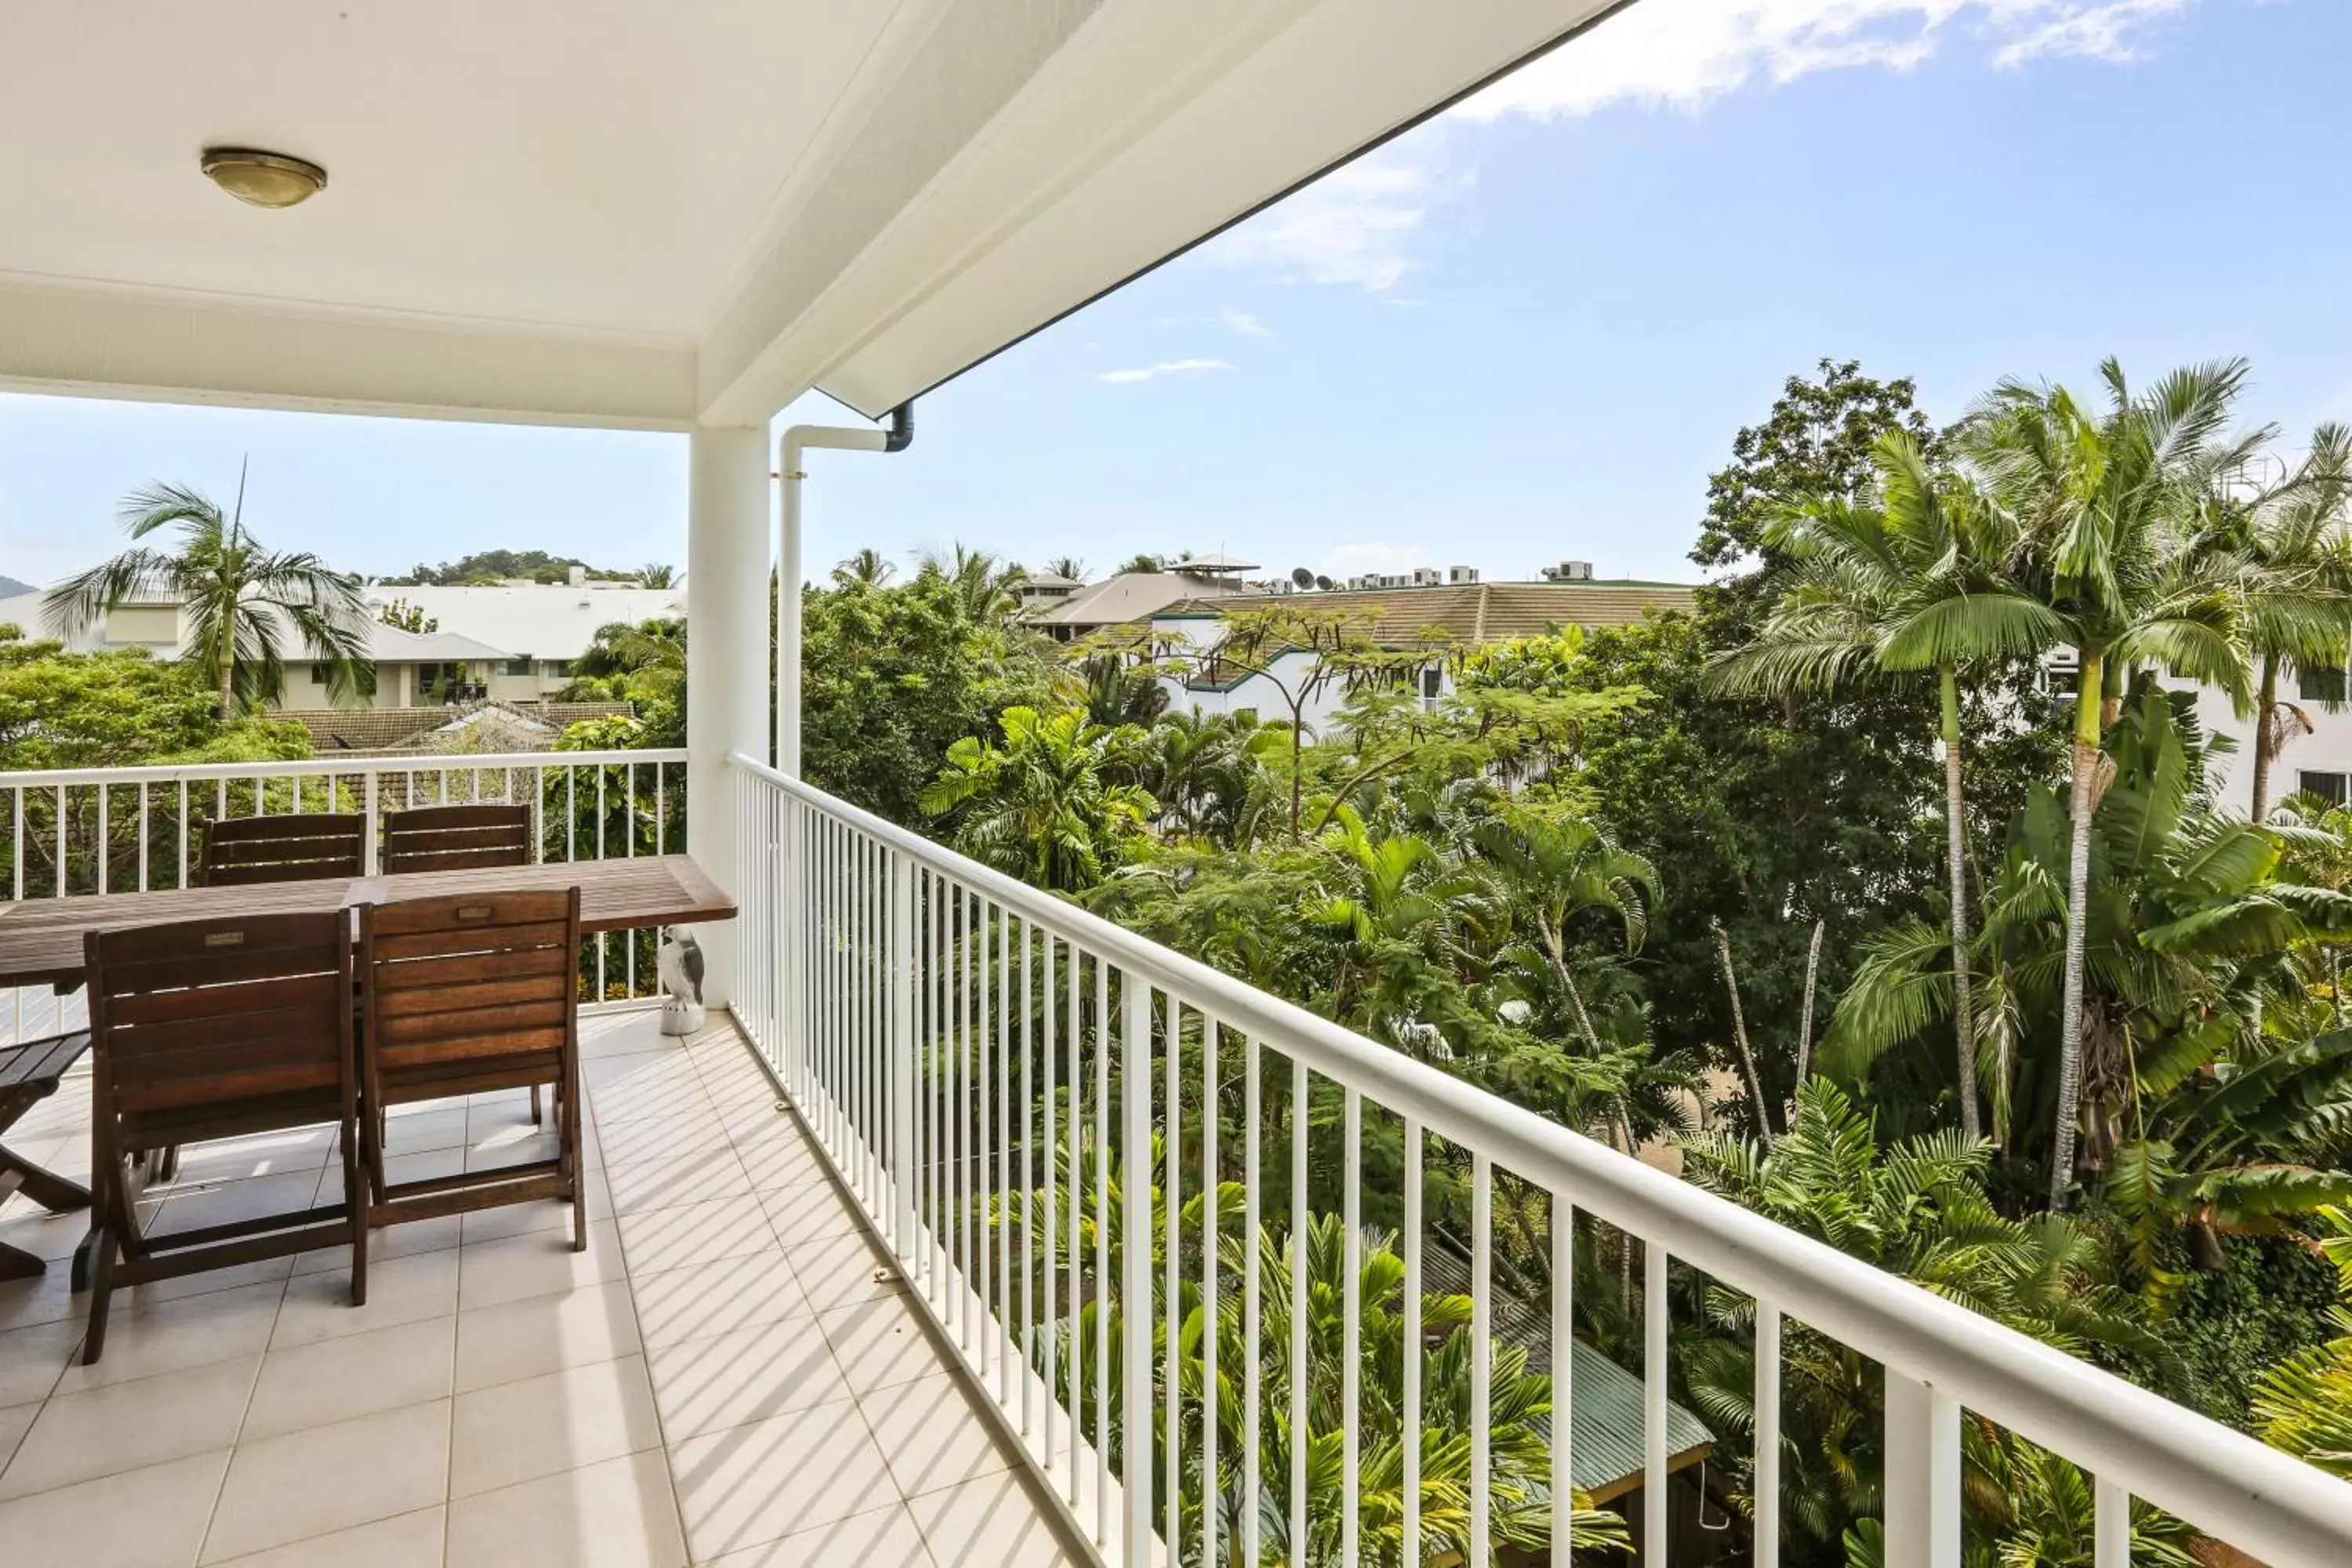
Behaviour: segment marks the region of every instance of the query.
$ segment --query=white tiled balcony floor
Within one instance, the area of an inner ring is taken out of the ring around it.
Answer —
[[[347,1252],[320,1253],[116,1292],[104,1358],[93,1368],[75,1360],[84,1307],[66,1279],[83,1216],[47,1217],[19,1195],[0,1211],[0,1239],[58,1261],[37,1280],[0,1282],[0,1561],[33,1568],[995,1568],[1069,1561],[990,1428],[971,1406],[808,1143],[724,1019],[689,1043],[663,1038],[650,1012],[583,1021],[589,1108],[590,1246],[569,1251],[569,1205],[541,1203],[378,1231],[366,1307],[347,1304]],[[178,1184],[154,1195],[161,1227],[220,1222],[341,1186],[325,1133],[189,1150]],[[520,1092],[423,1108],[394,1119],[395,1162],[418,1176],[517,1158],[536,1138]],[[18,1152],[68,1174],[88,1170],[88,1085],[78,1076],[10,1133]]]

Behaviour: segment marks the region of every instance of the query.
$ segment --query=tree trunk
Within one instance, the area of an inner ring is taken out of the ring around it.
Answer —
[[[1290,788],[1289,818],[1290,835],[1295,842],[1300,836],[1301,821],[1303,718],[1298,710],[1294,710],[1294,723],[1290,746]]]
[[[1762,1140],[1768,1150],[1773,1142],[1773,1133],[1760,1077],[1745,1026],[1743,1011],[1727,931],[1719,920],[1712,920],[1711,924],[1730,999],[1735,1039],[1747,1077]]]
[[[1977,1076],[1969,949],[1970,936],[1966,884],[1966,849],[1960,721],[1956,670],[1949,662],[1939,666],[1950,898],[1954,1016],[1961,1131],[1972,1146],[1982,1139]]]
[[[2100,653],[2086,647],[2082,653],[2073,748],[2068,916],[2064,956],[2058,1087],[2050,1190],[2052,1209],[2063,1209],[2073,1177],[2083,1065],[2084,994],[2093,787],[2100,760],[2102,693]]]
[[[2277,693],[2278,658],[2273,655],[2263,658],[2257,702],[2252,777],[2251,822],[2262,824],[2267,816],[2270,767],[2277,747],[2274,712]]]
[[[1796,1084],[1801,1089],[1808,1078],[1814,1018],[1816,988],[1819,961],[1825,934],[1826,919],[1817,919],[1810,944],[1803,997],[1803,1005],[1796,1062]]]
[[[231,716],[234,696],[233,690],[234,661],[225,659],[220,666],[217,679],[217,695],[218,715],[224,721]]]
[[[1562,985],[1588,1046],[1596,1057],[1602,1055],[1602,1049],[1578,986],[1565,961],[1562,941],[1546,915],[1539,929],[1539,936],[1556,975]]]

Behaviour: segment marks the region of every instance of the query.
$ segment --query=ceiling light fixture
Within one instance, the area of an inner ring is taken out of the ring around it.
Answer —
[[[233,196],[247,204],[267,208],[284,208],[299,204],[326,186],[327,173],[316,163],[283,154],[250,149],[221,147],[204,150],[200,164],[204,174]]]

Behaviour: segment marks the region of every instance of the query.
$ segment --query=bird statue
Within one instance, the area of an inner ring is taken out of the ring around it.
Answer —
[[[703,1028],[707,1013],[701,997],[706,959],[692,931],[678,926],[661,927],[656,967],[659,982],[666,994],[662,1006],[661,1032],[667,1035],[688,1035]]]

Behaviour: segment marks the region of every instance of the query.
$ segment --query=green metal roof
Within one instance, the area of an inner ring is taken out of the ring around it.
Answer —
[[[1576,1487],[1603,1500],[1642,1484],[1644,1461],[1643,1381],[1591,1346],[1576,1341],[1570,1359],[1570,1470]],[[1527,1350],[1530,1372],[1548,1372],[1553,1363],[1549,1316],[1497,1286],[1493,1286],[1491,1310],[1496,1338]],[[1428,1289],[1444,1292],[1468,1293],[1468,1261],[1442,1246],[1424,1247],[1423,1266]],[[1670,1401],[1667,1407],[1667,1450],[1670,1459],[1712,1445],[1715,1436],[1698,1416]],[[1549,1438],[1549,1416],[1541,1424]]]

